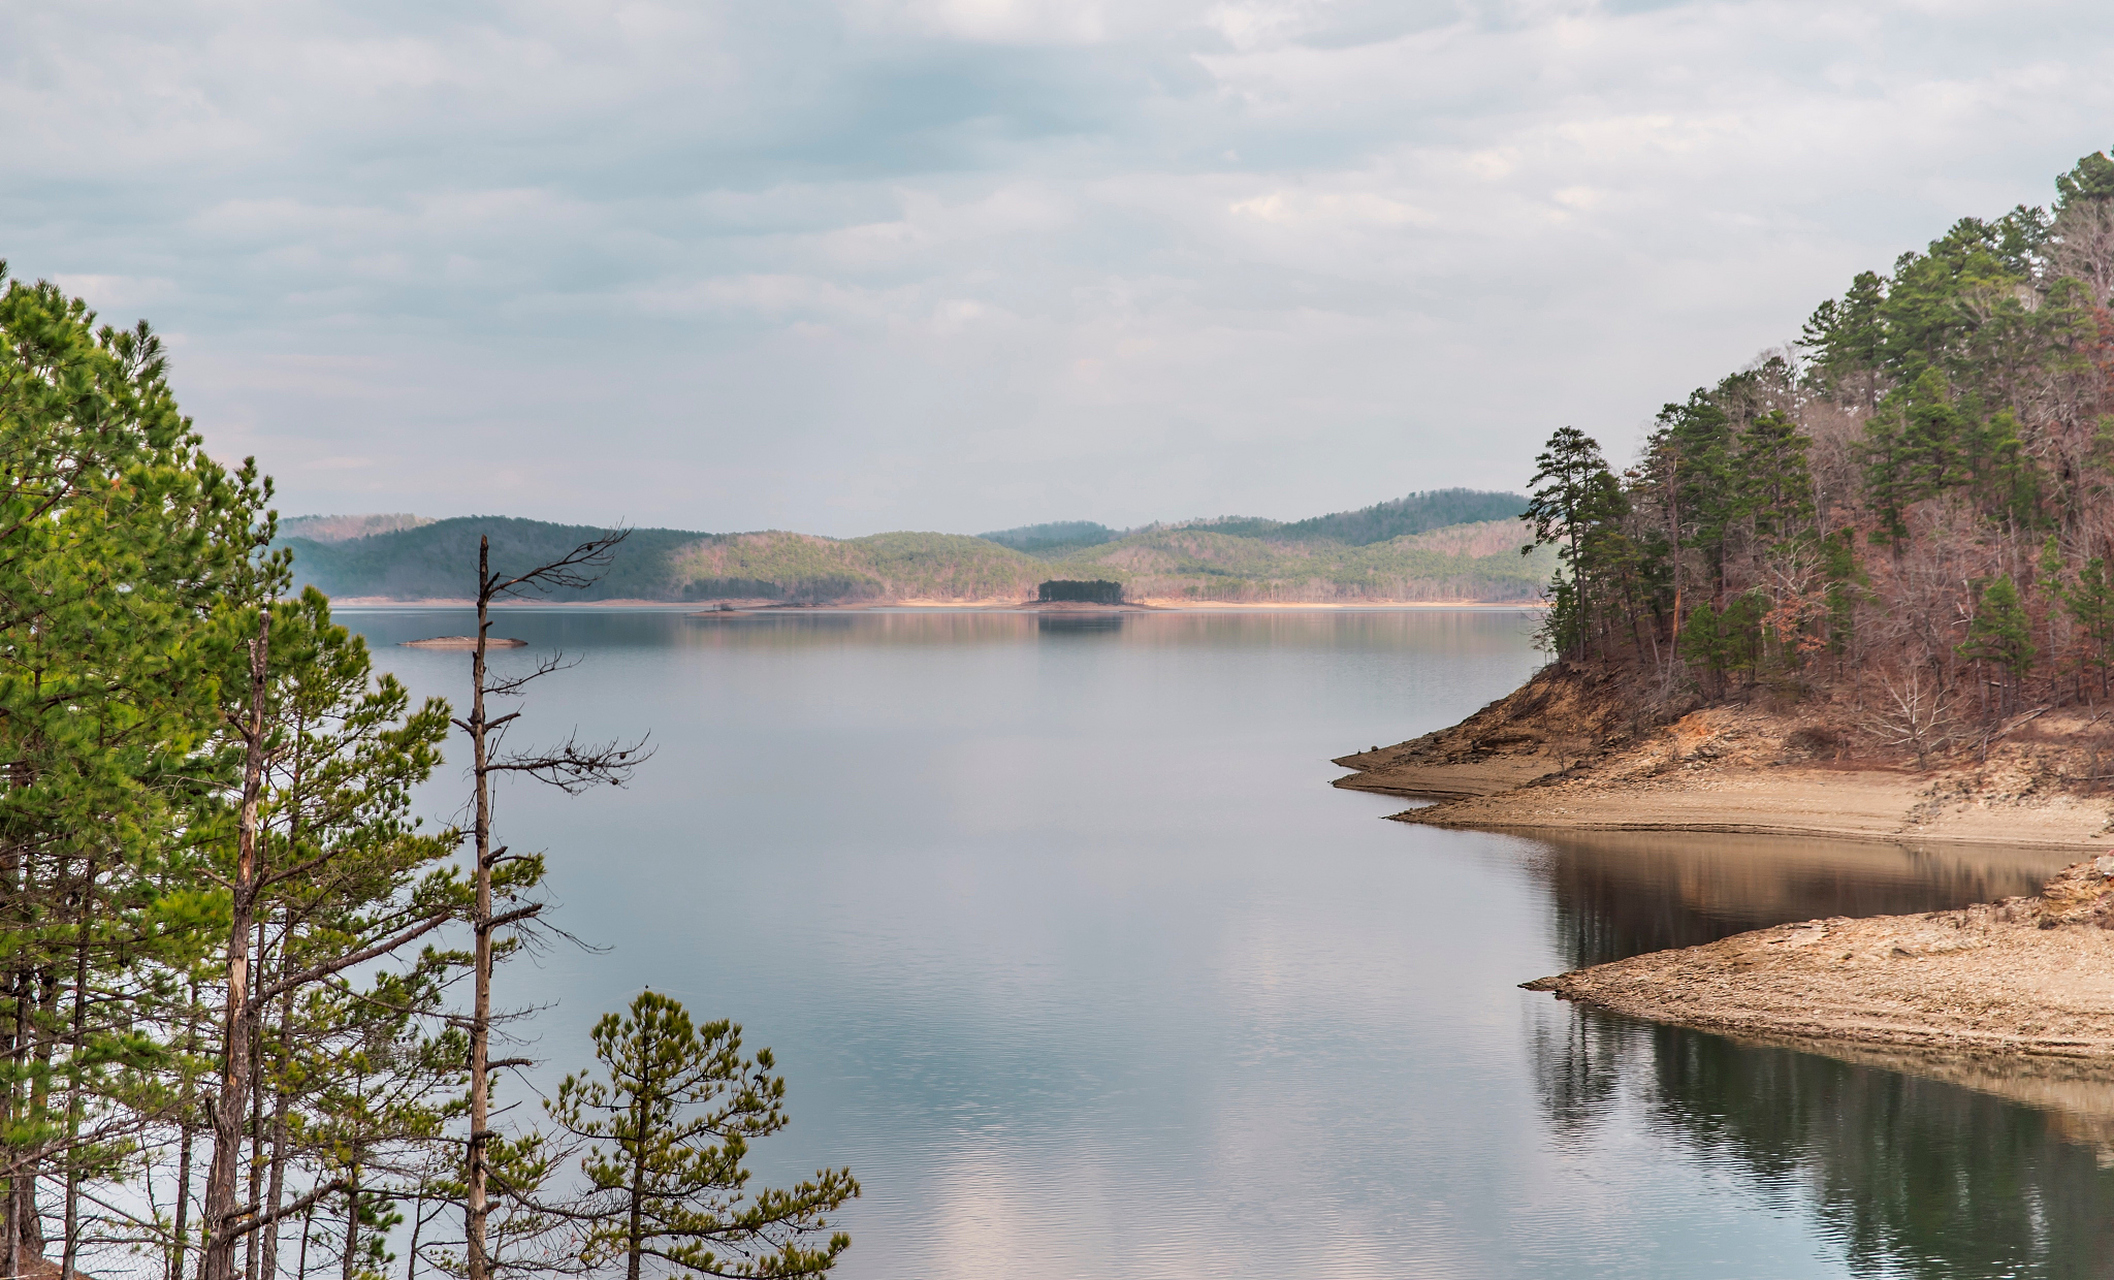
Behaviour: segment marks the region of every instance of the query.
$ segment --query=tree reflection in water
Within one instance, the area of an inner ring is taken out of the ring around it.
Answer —
[[[2114,1168],[2114,1083],[2072,1070],[2062,1080],[2013,1080],[2013,1067],[1894,1057],[1907,1071],[1634,1021],[1574,1006],[1537,1007],[1528,1043],[1550,1138],[1562,1148],[1588,1149],[1605,1120],[1629,1114],[1690,1157],[1730,1173],[1768,1202],[1805,1205],[1855,1273],[1925,1276],[2114,1276]],[[1623,837],[1546,841],[1538,860],[1560,956],[1574,968],[1664,947],[1701,944],[1742,930],[1815,917],[1924,911],[2032,891],[2063,857],[2017,852],[1964,853],[1710,837]],[[2052,1102],[2036,1108],[1996,1095],[2005,1092]],[[1974,1089],[1916,1073],[1969,1081]]]

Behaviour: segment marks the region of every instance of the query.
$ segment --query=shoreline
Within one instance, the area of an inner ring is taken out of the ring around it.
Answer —
[[[1075,607],[1059,611],[1037,602],[1008,599],[960,600],[915,599],[869,603],[793,605],[767,601],[705,601],[677,602],[637,599],[582,601],[538,600],[493,602],[493,610],[537,609],[655,611],[705,615],[728,613],[750,615],[884,612],[894,610],[918,612],[1044,612],[1067,611],[1129,612],[1308,611],[1512,610],[1537,611],[1547,607],[1538,601],[1338,601],[1334,602],[1198,601],[1156,597],[1124,602],[1114,606],[1058,602]],[[343,597],[330,600],[333,610],[435,610],[475,608],[474,599],[426,598],[407,600],[382,597]]]
[[[1618,687],[1560,671],[1542,671],[1521,688],[1454,725],[1403,743],[1337,758],[1351,773],[1335,786],[1431,799],[1434,803],[1388,816],[1424,826],[1520,832],[1692,832],[1888,843],[1914,850],[1977,847],[2059,851],[2082,858],[2048,880],[2037,895],[1920,914],[1807,920],[1744,932],[1705,945],[1649,952],[1520,984],[1611,1013],[1926,1076],[2060,1111],[2114,1160],[2114,798],[2097,763],[2114,727],[2078,708],[2025,713],[1992,729],[1973,758],[1922,770],[1913,759],[1854,756],[1851,736],[1817,719],[1825,707],[1788,715],[1745,704],[1708,707],[1656,728],[1622,723]]]
[[[1920,769],[1909,759],[1852,755],[1847,734],[1821,723],[1738,704],[1704,708],[1665,726],[1639,732],[1621,724],[1606,690],[1547,673],[1455,725],[1413,740],[1334,759],[1352,772],[1332,785],[1433,802],[1390,815],[1391,820],[1456,829],[1723,833],[1892,842],[2022,846],[2096,853],[2114,847],[2114,791],[2104,786],[2097,752],[2114,748],[2114,725],[2074,709],[2024,716],[1993,733],[1981,757]]]
[[[1729,1036],[1810,1046],[1968,1055],[1985,1060],[2058,1059],[2114,1066],[2114,856],[2102,856],[2070,866],[2050,879],[2040,895],[1914,915],[1808,920],[1739,934],[1700,946],[1648,953],[1520,984],[1525,988],[1628,1016]]]

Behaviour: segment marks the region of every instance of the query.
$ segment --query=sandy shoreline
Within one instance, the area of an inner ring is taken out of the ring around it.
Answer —
[[[1354,771],[1335,786],[1433,800],[1431,805],[1391,815],[1400,821],[1451,828],[1709,832],[1867,840],[2012,845],[2096,852],[2114,843],[2114,793],[2100,784],[2096,752],[2109,723],[2073,710],[2038,716],[1996,736],[1980,757],[1920,770],[1911,761],[1846,758],[1839,734],[1747,706],[1712,707],[1640,735],[1610,731],[1608,710],[1591,705],[1592,691],[1539,679],[1455,726],[1406,743],[1340,757],[1334,762]]]
[[[2049,1056],[2114,1061],[2114,932],[2105,928],[2101,894],[2082,904],[2031,898],[1916,915],[1814,920],[1748,932],[1702,946],[1651,953],[1523,984],[1631,1016],[1707,1030],[1808,1042],[1840,1042],[1880,1047]]]
[[[1407,742],[1338,758],[1352,773],[1335,785],[1434,800],[1394,819],[1442,827],[1555,832],[1702,832],[1880,842],[1913,849],[2057,850],[2081,858],[2034,895],[1928,914],[1813,920],[1751,931],[1708,944],[1639,955],[1522,985],[1623,1015],[1812,1052],[1959,1084],[2065,1114],[2075,1132],[2114,1159],[2114,792],[2104,787],[2101,752],[2114,753],[2104,712],[2036,711],[1995,727],[1976,752],[1927,770],[1906,759],[1851,759],[1851,736],[1815,720],[1738,705],[1707,708],[1655,729],[1622,724],[1620,699],[1590,681],[1547,673],[1458,724]]]

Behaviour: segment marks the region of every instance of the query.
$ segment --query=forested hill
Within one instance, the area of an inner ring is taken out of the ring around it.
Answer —
[[[1534,601],[1548,578],[1553,556],[1520,557],[1519,495],[1443,490],[1299,522],[1227,517],[1120,532],[1086,522],[1033,526],[975,537],[911,531],[840,540],[780,531],[720,534],[654,528],[633,530],[602,580],[569,599],[669,601],[760,600],[817,603],[1026,599],[1045,579],[1067,577],[1119,580],[1129,596],[1222,601]],[[281,537],[295,555],[295,576],[339,599],[463,599],[473,590],[479,536],[491,538],[495,568],[523,567],[551,559],[603,530],[501,517],[461,517],[327,541],[332,532],[363,528],[353,516],[288,523],[323,537]]]
[[[2096,152],[2057,179],[2049,208],[2019,207],[1992,220],[1964,217],[1922,251],[1901,254],[1889,273],[1865,272],[1811,314],[1797,343],[1664,407],[1638,458],[1617,473],[1588,434],[1565,427],[1551,438],[1533,485],[1537,531],[1571,564],[1549,619],[1548,639],[1567,659],[1640,671],[1637,697],[1667,701],[1761,695],[1838,701],[1843,729],[1922,754],[1961,742],[1987,745],[2007,720],[2072,702],[2103,702],[2114,689],[2114,319],[2114,160]]]

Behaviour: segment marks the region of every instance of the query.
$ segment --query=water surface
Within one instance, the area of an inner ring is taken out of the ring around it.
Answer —
[[[1515,611],[1187,613],[1078,618],[982,613],[799,614],[714,619],[653,612],[509,612],[498,630],[531,643],[496,660],[523,665],[558,648],[582,660],[526,699],[521,736],[652,737],[659,751],[631,789],[572,800],[515,787],[501,799],[501,840],[549,850],[561,923],[604,951],[557,950],[502,975],[502,995],[547,1007],[531,1025],[545,1080],[588,1063],[585,1028],[648,983],[774,1047],[789,1079],[794,1126],[758,1152],[758,1174],[784,1180],[824,1163],[851,1165],[868,1191],[850,1210],[847,1277],[1168,1277],[2082,1275],[2107,1272],[2114,1185],[2076,1119],[1888,1071],[1588,1014],[1515,984],[1578,965],[1810,916],[1932,909],[2031,889],[2060,858],[1688,836],[1546,840],[1423,829],[1378,820],[1401,802],[1330,789],[1331,757],[1447,724],[1514,687],[1538,662]],[[466,656],[395,648],[394,641],[468,629],[461,612],[345,612],[418,692],[458,693]]]

